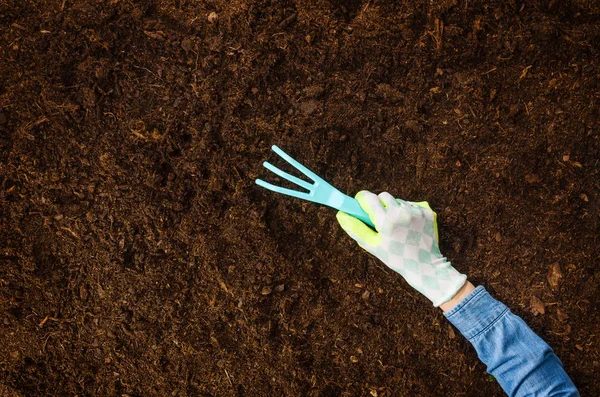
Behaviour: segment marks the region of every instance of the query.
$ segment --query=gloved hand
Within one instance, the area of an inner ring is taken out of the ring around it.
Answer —
[[[390,268],[402,275],[411,286],[431,300],[436,307],[450,300],[465,283],[467,277],[453,268],[439,250],[436,213],[430,208],[427,202],[414,203],[398,199],[386,192],[376,195],[367,191],[361,191],[355,196],[363,209],[369,216],[377,231],[373,230],[361,221],[343,212],[337,212],[337,219],[343,229],[363,248],[378,258]]]

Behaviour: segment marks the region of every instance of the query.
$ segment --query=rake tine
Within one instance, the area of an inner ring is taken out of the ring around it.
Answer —
[[[310,191],[313,187],[313,185],[305,181],[287,173],[281,170],[268,162],[263,162],[263,166],[277,175],[305,189]]]
[[[271,184],[260,179],[256,179],[256,184],[269,190],[279,193],[302,199],[311,201],[311,195],[301,192],[294,190],[281,187]]]
[[[286,161],[305,175],[309,178],[315,182],[319,182],[324,181],[320,177],[298,162],[291,157],[277,146],[273,144],[272,150]]]

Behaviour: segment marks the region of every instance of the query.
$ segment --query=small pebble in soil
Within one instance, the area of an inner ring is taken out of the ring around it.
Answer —
[[[186,38],[182,40],[181,45],[182,49],[187,52],[191,52],[189,51],[193,50],[193,42],[190,38]]]
[[[300,104],[299,108],[301,112],[308,116],[312,114],[319,108],[320,104],[318,101],[314,100],[309,100]]]
[[[569,317],[567,313],[562,309],[561,308],[557,308],[557,317],[560,322],[565,322]]]
[[[304,89],[304,93],[305,93],[307,97],[317,97],[324,93],[324,89],[322,86],[318,85],[314,85]]]
[[[541,300],[539,298],[534,295],[532,295],[530,301],[530,305],[533,310],[534,314],[534,315],[541,314],[545,314],[545,307]]]
[[[213,11],[208,16],[208,18],[207,18],[210,23],[215,23],[217,22],[219,17],[217,13]]]
[[[261,291],[261,294],[264,295],[268,295],[272,293],[272,287],[268,286],[264,286]]]
[[[563,277],[561,269],[559,263],[555,263],[551,265],[547,275],[547,279],[550,286],[553,290],[558,290],[562,277]]]

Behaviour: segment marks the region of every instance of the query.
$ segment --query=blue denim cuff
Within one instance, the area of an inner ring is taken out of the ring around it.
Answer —
[[[479,286],[452,309],[443,315],[461,332],[461,334],[469,340],[471,340],[487,330],[499,319],[510,310],[502,303],[493,298],[486,290],[483,286]]]

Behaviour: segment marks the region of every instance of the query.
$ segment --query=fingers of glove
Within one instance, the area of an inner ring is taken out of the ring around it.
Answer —
[[[390,223],[392,223],[392,231],[395,226],[409,227],[411,220],[413,215],[411,211],[412,206],[411,206],[410,202],[400,199],[394,199],[395,203],[388,207],[387,217]]]
[[[361,206],[364,211],[368,214],[370,219],[373,223],[378,231],[380,230],[385,220],[386,214],[386,210],[382,203],[377,195],[368,191],[361,191],[354,196]]]
[[[391,236],[393,232],[395,227],[399,222],[399,220],[403,227],[409,224],[401,221],[401,218],[408,218],[408,222],[410,222],[410,214],[403,210],[401,206],[391,194],[387,192],[383,192],[378,195],[380,201],[385,208],[386,212],[385,217],[385,221],[378,230],[381,234],[382,233],[387,236]],[[407,216],[402,217],[405,212]]]
[[[419,202],[413,202],[397,199],[397,201],[401,208],[403,208],[409,211],[415,215],[421,215],[423,214],[428,215],[433,213],[427,201]]]
[[[439,238],[437,222],[437,213],[432,210],[428,202],[426,201],[422,201],[424,202],[417,202],[411,203],[425,209],[425,213],[428,218],[433,221],[434,231],[435,237],[435,241],[439,241]]]
[[[343,212],[339,211],[336,215],[336,218],[342,229],[362,247],[369,251],[373,251],[375,247],[381,244],[381,236],[360,220]]]
[[[378,196],[380,200],[386,208],[392,207],[396,207],[398,206],[398,202],[396,200],[390,193],[386,192],[381,192]]]
[[[411,202],[412,205],[423,209],[425,214],[433,216],[435,215],[435,213],[431,208],[428,202],[427,201],[423,201],[421,202]]]
[[[396,203],[397,203],[399,207],[404,209],[409,210],[412,206],[411,202],[400,199],[396,199]]]

